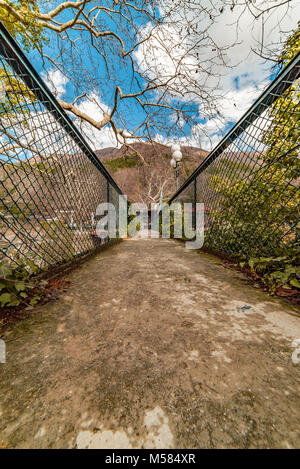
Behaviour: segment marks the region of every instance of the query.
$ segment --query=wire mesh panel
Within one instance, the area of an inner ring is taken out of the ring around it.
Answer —
[[[196,201],[205,203],[205,243],[208,248],[231,255],[244,256],[273,256],[288,255],[299,247],[299,177],[300,162],[299,158],[300,112],[300,54],[287,66],[243,117],[208,156],[172,198],[184,202],[192,202],[194,181],[196,181]]]
[[[51,93],[31,66],[18,47],[2,26],[1,28],[0,47],[0,163],[1,181],[0,190],[1,202],[0,206],[1,222],[1,260],[22,264],[32,260],[39,268],[44,268],[57,264],[88,252],[101,242],[95,235],[96,220],[95,215],[98,204],[107,201],[107,185],[117,194],[121,192],[66,114],[60,107]]]

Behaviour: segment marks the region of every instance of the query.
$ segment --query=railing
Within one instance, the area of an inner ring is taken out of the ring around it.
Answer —
[[[169,202],[181,202],[204,203],[205,213],[205,245],[208,249],[232,256],[247,257],[290,256],[299,248],[299,191],[300,161],[299,157],[300,113],[300,53],[283,70],[240,120],[227,134],[174,195]]]
[[[95,232],[95,214],[98,204],[111,200],[117,202],[121,191],[71,120],[61,107],[49,89],[31,65],[16,43],[0,23],[0,166],[1,176],[0,195],[1,261],[25,265],[32,262],[40,269],[52,266],[89,252],[102,241],[92,234]]]

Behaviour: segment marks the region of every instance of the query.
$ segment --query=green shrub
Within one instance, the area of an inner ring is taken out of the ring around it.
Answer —
[[[263,257],[246,259],[245,261],[240,263],[241,268],[249,267],[252,274],[257,275],[267,287],[271,293],[275,293],[279,287],[283,287],[287,289],[300,289],[300,268],[299,264],[300,258],[299,252],[295,249],[293,254],[289,256],[273,257],[265,258]]]
[[[114,172],[118,171],[119,169],[135,167],[141,166],[142,164],[141,160],[136,153],[130,155],[113,159],[105,161],[104,164],[107,169],[109,169]]]

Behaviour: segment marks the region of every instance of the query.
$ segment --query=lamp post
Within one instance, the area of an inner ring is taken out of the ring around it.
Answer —
[[[174,169],[174,173],[176,185],[176,192],[178,189],[178,166],[182,158],[182,154],[180,150],[180,146],[178,144],[174,144],[171,146],[172,156],[170,163],[171,165]]]

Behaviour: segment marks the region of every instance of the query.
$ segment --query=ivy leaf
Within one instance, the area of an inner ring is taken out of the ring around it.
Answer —
[[[295,278],[293,279],[291,279],[289,283],[290,283],[290,285],[294,286],[292,287],[300,288],[300,282]]]
[[[253,258],[250,258],[249,263],[248,261],[250,269],[253,270],[254,270],[255,260],[257,259]]]
[[[0,302],[2,307],[6,305],[12,301],[13,297],[13,295],[9,293],[3,293],[0,297]]]
[[[36,295],[31,299],[30,304],[31,306],[35,306],[38,302],[40,300],[40,296]]]
[[[7,305],[8,306],[18,306],[20,304],[20,300],[17,298],[13,296],[11,300]]]
[[[5,263],[0,263],[0,276],[5,278],[11,275],[12,271],[12,267]]]
[[[6,288],[7,288],[7,283],[6,283],[3,281],[1,281],[0,284],[0,291],[1,291]]]

